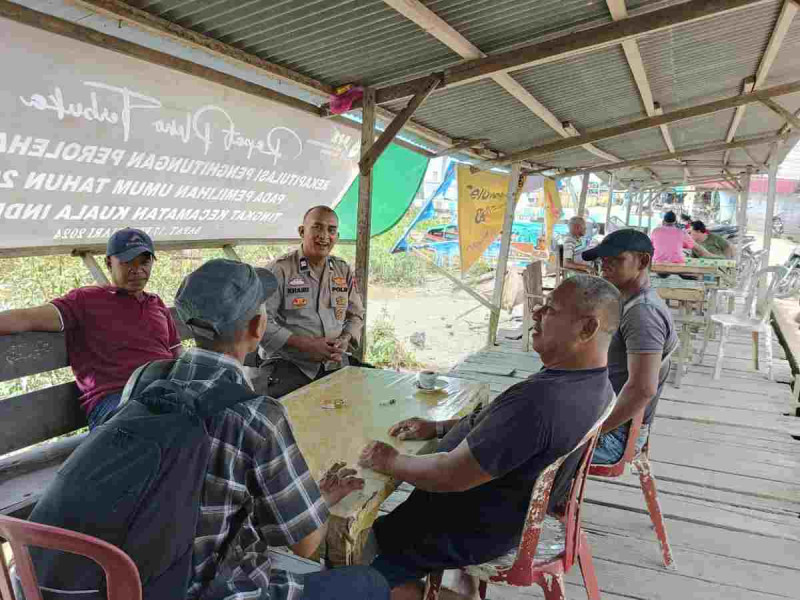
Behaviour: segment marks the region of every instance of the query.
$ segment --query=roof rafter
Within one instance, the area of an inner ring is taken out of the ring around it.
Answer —
[[[552,62],[611,46],[646,35],[764,3],[770,0],[689,0],[679,4],[637,14],[626,19],[568,34],[541,42],[518,47],[481,58],[472,59],[444,70],[444,83],[441,89],[457,85],[462,85],[487,78],[494,74]],[[379,104],[390,102],[411,96],[423,77],[386,86],[377,89],[377,100]]]
[[[444,20],[418,0],[383,0],[386,4],[434,37],[465,59],[484,59],[487,55],[474,45]],[[528,91],[507,73],[491,74],[491,79],[524,105],[559,135],[565,138],[580,134],[567,129],[558,118]],[[618,161],[623,160],[590,144],[583,147],[588,151],[607,160]]]
[[[651,87],[639,48],[637,40],[632,39],[622,42],[622,48],[638,90],[647,116],[656,116],[664,113],[659,104],[654,101]],[[618,21],[629,18],[625,0],[605,0],[614,21]],[[660,128],[665,144],[670,152],[675,152],[668,126],[663,124]]]
[[[630,168],[653,163],[670,161],[676,159],[680,160],[688,156],[699,155],[756,145],[761,145],[787,139],[790,133],[778,134],[772,134],[763,135],[730,142],[719,142],[698,147],[678,150],[674,153],[668,153],[651,155],[620,163],[612,163],[582,168],[566,169],[559,174],[559,178],[579,175],[597,170],[616,170]]]
[[[800,80],[790,83],[772,87],[742,95],[735,96],[674,111],[657,116],[644,118],[616,126],[593,130],[579,137],[566,140],[560,140],[525,149],[484,164],[481,168],[488,168],[502,164],[560,152],[587,143],[591,143],[653,128],[673,122],[700,117],[751,103],[760,102],[766,99],[800,92]]]
[[[192,30],[133,6],[120,0],[75,0],[76,3],[86,9],[116,20],[121,20],[138,28],[172,40],[187,46],[199,49],[230,62],[257,70],[261,74],[286,83],[316,95],[322,100],[330,97],[334,92],[333,86],[269,61],[198,32]],[[445,148],[454,144],[453,138],[422,125],[410,118],[404,129],[433,144]],[[477,152],[467,148],[464,153],[476,159],[497,158],[498,153],[487,150]],[[390,123],[397,114],[381,107],[376,107],[376,116]],[[320,108],[320,114],[326,115],[326,111]]]
[[[767,46],[754,77],[745,80],[742,93],[748,93],[759,88],[765,81],[794,18],[800,8],[797,2],[792,0],[784,0],[783,7],[774,27]],[[726,141],[731,141],[734,137],[746,111],[746,104],[738,107],[733,118],[726,137]],[[722,162],[727,163],[730,153],[726,152]]]

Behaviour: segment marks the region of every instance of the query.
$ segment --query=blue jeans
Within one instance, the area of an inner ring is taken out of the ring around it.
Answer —
[[[592,460],[592,464],[614,464],[618,462],[622,459],[628,439],[628,426],[624,425],[612,431],[600,436]],[[638,453],[647,441],[649,434],[649,425],[642,425],[639,435],[636,442],[636,449]]]
[[[115,392],[102,397],[95,405],[88,415],[88,422],[90,430],[101,424],[109,414],[118,406],[123,392]]]
[[[303,583],[304,587],[301,600],[389,600],[390,596],[389,586],[385,578],[373,568],[365,566],[350,566],[312,573],[303,576]]]

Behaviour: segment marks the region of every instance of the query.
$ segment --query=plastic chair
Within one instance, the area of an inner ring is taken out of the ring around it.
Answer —
[[[611,413],[616,402],[616,397],[600,418],[573,451],[559,458],[541,472],[534,485],[521,540],[517,548],[504,556],[484,564],[465,567],[464,571],[480,580],[479,594],[481,599],[485,599],[488,583],[519,587],[541,586],[546,600],[563,600],[565,596],[564,576],[577,560],[581,570],[589,600],[600,600],[600,594],[587,537],[580,526],[580,515],[585,489],[587,472],[602,424]],[[577,451],[581,451],[581,459],[573,479],[565,512],[557,518],[546,515],[550,496],[558,470],[567,457]],[[563,545],[559,543],[555,553],[546,551],[554,548],[541,548],[543,531],[551,530],[560,524],[565,530]],[[441,586],[443,571],[428,574],[423,599],[428,600],[437,600]]]
[[[17,574],[21,581],[26,600],[42,600],[32,560],[28,551],[28,545],[82,555],[93,560],[103,568],[106,578],[106,595],[108,600],[142,600],[142,590],[138,569],[132,560],[121,549],[94,537],[56,527],[40,524],[0,515],[0,537],[4,538],[11,546],[16,564]],[[14,600],[10,578],[4,558],[0,555],[0,596],[4,600]]]
[[[776,283],[785,275],[786,268],[781,266],[772,266],[757,272],[750,281],[749,289],[743,306],[733,314],[717,313],[710,315],[711,325],[707,328],[700,356],[700,362],[704,358],[713,327],[718,324],[723,329],[720,337],[719,348],[713,376],[714,380],[720,380],[724,351],[724,344],[728,340],[731,329],[744,329],[751,332],[753,337],[754,367],[758,372],[758,350],[759,334],[764,333],[767,353],[768,369],[767,378],[773,380],[772,333],[772,329],[769,320]],[[760,283],[763,278],[770,279],[771,274],[771,279],[765,287],[761,287]],[[764,293],[759,292],[760,286]]]
[[[675,568],[673,557],[657,494],[656,480],[652,472],[649,456],[649,439],[637,454],[636,449],[636,443],[641,429],[644,416],[644,409],[631,421],[626,448],[621,459],[616,463],[608,465],[592,464],[589,470],[589,475],[603,477],[619,477],[625,473],[626,465],[631,464],[633,468],[639,475],[640,484],[651,521],[655,529],[656,535],[660,545],[664,567]]]

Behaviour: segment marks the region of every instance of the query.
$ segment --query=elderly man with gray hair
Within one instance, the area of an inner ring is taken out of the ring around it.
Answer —
[[[584,261],[581,256],[581,252],[588,250],[588,241],[586,238],[586,222],[584,218],[580,216],[574,216],[568,221],[569,229],[569,234],[564,238],[563,245],[563,268],[588,273],[592,273],[593,270],[590,262]]]
[[[620,294],[614,286],[600,278],[579,273],[558,286],[534,315],[533,344],[544,365],[544,369],[505,391],[486,407],[462,419],[436,422],[415,418],[402,421],[392,427],[388,433],[401,439],[441,439],[436,453],[422,456],[401,454],[391,446],[375,440],[363,450],[359,464],[407,482],[416,488],[405,502],[388,515],[377,520],[374,529],[377,557],[371,565],[384,576],[392,588],[392,600],[422,598],[421,578],[431,571],[453,569],[498,558],[519,543],[534,483],[541,472],[556,459],[572,451],[614,398],[607,371],[608,347],[620,320]],[[564,464],[553,489],[551,507],[556,508],[564,500],[579,459],[574,455]]]

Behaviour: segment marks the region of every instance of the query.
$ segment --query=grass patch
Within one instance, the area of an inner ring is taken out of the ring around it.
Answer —
[[[422,363],[417,359],[413,351],[409,350],[402,341],[398,339],[393,321],[385,306],[380,315],[367,330],[367,344],[366,361],[378,368],[396,369],[401,368],[414,370],[423,367]]]

